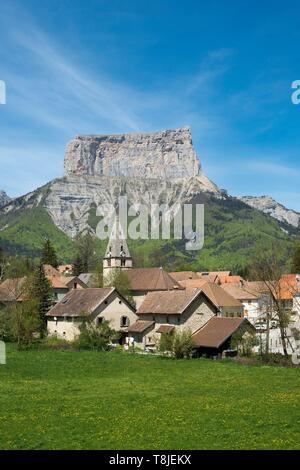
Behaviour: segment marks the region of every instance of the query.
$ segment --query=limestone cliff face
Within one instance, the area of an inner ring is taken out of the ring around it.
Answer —
[[[209,193],[217,197],[224,197],[223,192],[200,171],[200,165],[193,146],[189,127],[152,133],[139,133],[119,135],[76,137],[67,145],[64,164],[65,168],[65,176],[52,181],[45,186],[13,201],[0,210],[0,215],[33,208],[40,204],[48,211],[56,226],[72,238],[85,229],[91,229],[91,214],[97,207],[106,203],[116,204],[119,196],[127,196],[129,205],[142,204],[150,208],[150,204],[184,204],[200,193]]]
[[[93,176],[151,178],[173,179],[194,177],[200,174],[200,165],[193,146],[191,132],[187,126],[179,129],[148,133],[136,133],[117,135],[76,136],[67,146],[65,154],[64,166],[65,176],[76,175],[80,176],[87,175]]]
[[[284,222],[296,228],[300,227],[300,213],[292,210],[288,209],[281,204],[274,200],[272,197],[268,196],[252,197],[254,196],[243,196],[238,198],[248,205],[265,213],[275,218],[281,222]]]
[[[6,205],[11,199],[4,191],[0,190],[0,207],[2,207]]]

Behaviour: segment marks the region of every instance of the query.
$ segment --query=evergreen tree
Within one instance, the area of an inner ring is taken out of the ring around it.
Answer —
[[[58,266],[58,262],[56,253],[54,248],[50,240],[46,239],[43,247],[42,252],[41,260],[42,264],[47,264],[52,266],[55,268],[59,267]]]
[[[82,273],[92,272],[96,268],[97,262],[95,240],[90,233],[86,233],[88,234],[78,236],[75,241],[75,256],[73,262],[73,274],[78,275]]]
[[[41,264],[37,268],[34,272],[33,275],[28,278],[26,291],[27,291],[29,299],[35,303],[38,315],[40,319],[40,332],[42,338],[45,334],[47,329],[47,325],[46,314],[52,306],[53,297],[52,288],[48,280],[45,275]]]
[[[296,245],[295,248],[293,255],[292,262],[292,269],[293,273],[298,274],[300,273],[300,242],[299,239]]]

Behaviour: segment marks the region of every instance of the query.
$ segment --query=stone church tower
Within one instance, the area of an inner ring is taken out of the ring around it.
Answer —
[[[103,280],[108,279],[111,274],[115,269],[119,269],[126,270],[132,268],[132,261],[123,230],[119,222],[119,218],[116,216],[115,224],[110,237],[103,260]]]

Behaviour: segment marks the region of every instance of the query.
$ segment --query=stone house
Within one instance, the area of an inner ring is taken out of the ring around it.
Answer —
[[[153,347],[160,338],[161,333],[168,333],[177,330],[189,329],[193,332],[200,328],[213,316],[219,313],[218,307],[201,289],[183,289],[179,290],[159,291],[150,292],[146,295],[145,299],[137,311],[138,319],[135,323],[128,328],[128,333],[129,337],[133,338],[135,344],[140,347]]]
[[[243,317],[244,313],[244,308],[242,303],[227,292],[221,287],[213,282],[207,281],[204,279],[189,279],[184,281],[180,281],[179,284],[184,288],[189,289],[194,288],[201,289],[205,293],[207,297],[211,299],[218,308],[221,316],[230,317]]]
[[[54,299],[54,302],[58,302],[63,299],[68,292],[73,289],[85,289],[87,286],[79,277],[75,276],[66,276],[61,274],[60,272],[50,265],[43,265],[43,270],[46,277],[50,283],[52,287]]]
[[[67,340],[73,340],[79,333],[79,327],[83,320],[87,319],[99,324],[104,320],[109,321],[112,329],[122,332],[124,337],[127,336],[127,328],[138,319],[135,309],[115,288],[108,287],[106,288],[98,288],[76,289],[72,290],[47,313],[47,326],[49,335],[54,335]]]

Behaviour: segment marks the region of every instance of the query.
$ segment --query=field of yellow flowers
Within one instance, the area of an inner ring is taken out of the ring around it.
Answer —
[[[295,449],[300,447],[300,369],[269,366],[246,366],[228,362],[219,362],[207,360],[178,360],[116,352],[87,352],[40,350],[18,352],[11,344],[8,348],[7,365],[0,365],[0,449]]]

